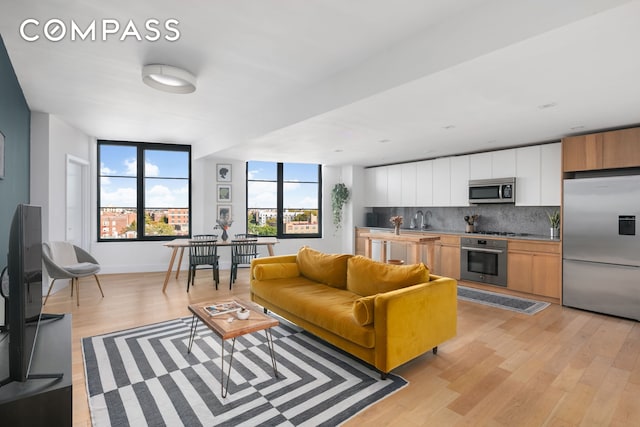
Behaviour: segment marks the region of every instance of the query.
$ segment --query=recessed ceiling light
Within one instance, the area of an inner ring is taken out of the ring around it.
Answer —
[[[578,125],[576,126],[570,127],[570,130],[578,130],[583,129],[586,127],[583,125]]]
[[[384,144],[388,143],[391,141],[388,139],[381,139],[383,140],[379,140],[378,142]]]
[[[447,125],[442,127],[444,128],[442,129],[449,130],[453,129],[457,126],[453,125]]]
[[[550,102],[552,103],[543,104],[538,106],[539,109],[544,109],[556,107],[558,104],[555,102]]]
[[[144,83],[151,87],[165,92],[174,93],[185,94],[194,92],[196,88],[196,77],[188,71],[173,66],[158,64],[152,64],[150,65],[145,65],[142,70],[142,78]]]
[[[339,153],[343,152],[343,149],[335,149],[334,152]]]

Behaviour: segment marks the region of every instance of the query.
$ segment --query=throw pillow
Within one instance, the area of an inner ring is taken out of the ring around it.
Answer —
[[[255,266],[254,271],[254,277],[259,280],[286,279],[296,277],[300,275],[297,263],[270,263],[268,264],[260,264]]]
[[[347,280],[347,289],[361,296],[368,296],[386,292],[402,288],[429,281],[429,270],[423,263],[408,265],[392,265],[378,262],[362,256],[354,256],[348,261]]]
[[[369,296],[360,298],[353,303],[353,316],[356,322],[357,323],[362,326],[365,326],[373,323],[374,319],[374,303],[376,295]]]
[[[317,282],[323,283],[329,286],[341,289],[346,289],[347,277],[347,261],[353,256],[349,254],[326,254],[315,250],[304,245],[299,251],[297,255],[297,262],[301,274],[306,277]]]

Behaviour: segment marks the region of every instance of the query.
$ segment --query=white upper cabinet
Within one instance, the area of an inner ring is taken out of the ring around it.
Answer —
[[[433,206],[433,161],[431,160],[416,162],[416,206]]]
[[[492,156],[490,152],[480,153],[469,155],[469,179],[475,180],[476,179],[487,179],[492,178]]]
[[[382,207],[387,206],[387,167],[375,167],[366,169],[365,168],[364,175],[366,181],[365,185],[366,193],[365,202],[366,206],[375,207]]]
[[[508,149],[506,150],[502,150],[491,152],[492,166],[492,178],[516,177],[516,149]]]
[[[473,180],[478,179],[486,179],[512,177],[516,176],[516,149],[508,149],[496,151],[480,153],[470,155],[469,178]]]
[[[451,160],[450,156],[445,158],[438,158],[433,161],[433,206],[450,206],[451,200],[451,181],[450,177],[451,169]]]
[[[562,168],[561,159],[562,159],[561,150],[561,143],[541,145],[541,197],[540,204],[543,206],[559,206],[561,202]]]
[[[540,204],[540,150],[540,146],[530,146],[516,149],[516,165],[517,169],[516,186],[516,205],[523,206],[535,206]]]
[[[561,143],[554,143],[529,147],[517,148],[517,157],[516,205],[523,206],[560,206],[561,168]]]
[[[386,206],[397,207],[402,206],[402,169],[401,165],[392,165],[386,167],[387,171],[387,189]]]
[[[406,207],[412,207],[417,206],[416,201],[417,188],[418,184],[417,177],[417,162],[401,164],[401,206]]]
[[[516,206],[560,206],[561,168],[561,142],[468,155],[455,156],[396,165],[376,167],[365,169],[365,205],[372,207],[419,207],[442,206],[468,206],[468,180],[481,179],[516,177]]]
[[[466,155],[458,156],[451,157],[450,170],[450,189],[451,193],[450,198],[450,206],[469,206],[468,197],[468,182],[469,178],[470,156]]]

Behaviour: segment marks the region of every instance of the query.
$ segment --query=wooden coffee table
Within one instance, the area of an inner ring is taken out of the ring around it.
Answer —
[[[271,328],[279,324],[278,320],[266,315],[254,308],[254,305],[237,299],[235,301],[250,311],[249,319],[241,320],[236,317],[235,313],[230,313],[212,316],[206,311],[205,307],[223,302],[223,300],[189,305],[188,308],[193,314],[188,347],[188,353],[190,353],[195,336],[196,329],[199,321],[201,321],[212,330],[215,334],[221,338],[221,393],[223,398],[227,396],[229,380],[236,338],[240,336],[264,330],[270,354],[275,377],[278,377],[273,340],[271,332]],[[228,339],[233,339],[226,381],[226,384],[224,380],[224,341]]]

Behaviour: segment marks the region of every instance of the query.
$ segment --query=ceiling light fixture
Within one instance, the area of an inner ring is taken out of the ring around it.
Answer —
[[[558,104],[555,102],[551,102],[549,103],[540,105],[536,108],[542,109],[546,109],[556,107]]]
[[[191,93],[196,90],[196,77],[188,71],[173,66],[158,64],[153,64],[149,65],[145,65],[142,70],[142,79],[144,83],[153,88],[166,92],[184,94]]]

